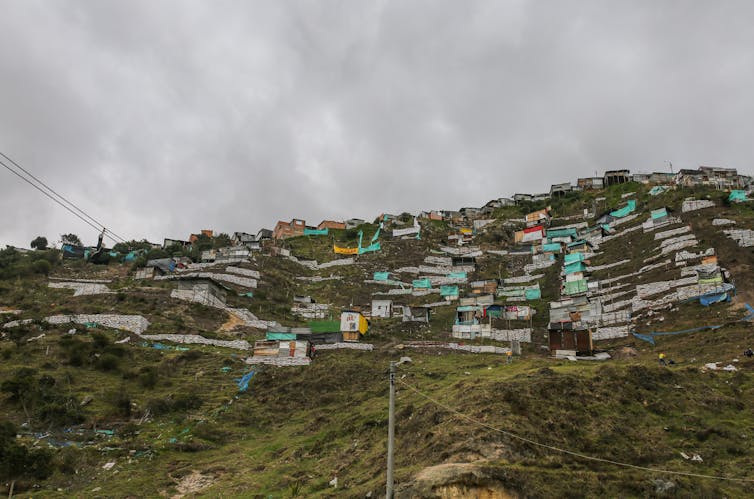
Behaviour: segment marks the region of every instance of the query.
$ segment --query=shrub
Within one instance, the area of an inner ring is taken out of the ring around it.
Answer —
[[[96,364],[96,367],[101,370],[106,372],[111,371],[117,370],[119,366],[120,360],[117,356],[109,353],[101,355]]]
[[[203,402],[199,396],[192,394],[182,394],[173,399],[153,399],[148,402],[147,406],[152,414],[157,415],[167,414],[173,412],[184,412],[190,410],[197,409],[201,406]]]
[[[109,403],[113,410],[114,415],[121,417],[129,418],[131,415],[132,401],[130,396],[125,389],[121,389],[108,393],[105,398]]]
[[[151,366],[141,368],[139,373],[138,378],[139,383],[142,387],[151,389],[155,387],[157,383],[159,377],[158,372],[156,368]]]

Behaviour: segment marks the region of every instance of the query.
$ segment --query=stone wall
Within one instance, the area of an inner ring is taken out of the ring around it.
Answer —
[[[109,294],[114,293],[106,285],[95,283],[71,282],[50,282],[47,287],[61,289],[69,289],[74,290],[74,296],[96,295],[101,294]]]
[[[91,323],[96,323],[106,327],[128,331],[141,335],[150,325],[149,321],[144,317],[137,315],[96,314],[90,315],[83,315],[60,315],[48,317],[45,319],[48,323],[57,325],[71,323],[71,322],[80,324]]]

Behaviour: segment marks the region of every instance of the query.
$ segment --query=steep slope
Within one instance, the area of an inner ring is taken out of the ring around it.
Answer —
[[[52,264],[50,275],[19,272],[0,282],[0,321],[5,323],[1,346],[2,417],[15,423],[26,446],[51,449],[54,473],[44,480],[23,478],[16,487],[40,497],[98,496],[125,497],[172,495],[270,497],[373,497],[385,493],[388,363],[406,355],[413,360],[400,366],[396,411],[396,480],[400,497],[509,497],[598,496],[644,497],[665,495],[747,497],[751,483],[655,472],[636,467],[724,477],[749,477],[754,464],[751,430],[754,425],[754,361],[741,355],[754,341],[745,303],[752,303],[752,248],[742,248],[724,231],[754,226],[754,213],[747,203],[730,205],[721,191],[677,189],[652,197],[643,185],[627,184],[552,200],[550,229],[585,224],[576,233],[589,241],[587,264],[578,273],[590,286],[575,295],[600,311],[591,324],[596,348],[613,355],[607,362],[574,362],[550,357],[548,333],[553,305],[567,300],[566,244],[550,259],[540,244],[514,245],[526,214],[548,206],[544,203],[498,209],[463,248],[478,254],[472,263],[459,259],[458,246],[448,246],[473,224],[421,221],[421,237],[392,237],[391,230],[411,225],[384,224],[380,251],[349,257],[334,254],[333,245],[356,247],[355,232],[293,238],[240,264],[202,264],[186,271],[212,274],[225,303],[196,304],[177,292],[185,279],[134,280],[131,265],[94,266],[73,261]],[[304,327],[308,320],[291,312],[295,295],[310,295],[337,320],[342,307],[368,308],[373,298],[390,298],[405,305],[433,305],[429,324],[404,323],[400,318],[373,319],[363,341],[376,345],[374,351],[320,350],[309,366],[280,368],[246,365],[251,347],[271,324]],[[461,298],[484,297],[492,280],[500,306],[533,307],[532,320],[489,318],[492,332],[531,329],[530,340],[510,365],[499,355],[464,353],[443,348],[440,343],[510,346],[489,336],[453,338],[458,301],[443,301],[439,282],[459,285]],[[696,297],[712,273],[710,255],[736,291],[731,301],[702,306]],[[619,210],[635,199],[634,211],[606,222],[611,228],[590,233],[601,215]],[[521,302],[513,290],[522,283],[537,283],[540,292]],[[714,205],[685,213],[682,205],[689,196]],[[558,449],[635,466],[620,466],[563,453]],[[239,391],[238,379],[253,370],[247,391]],[[674,335],[649,335],[704,327],[721,327]],[[660,351],[676,363],[668,368],[657,364]],[[667,218],[653,223],[652,212],[666,207]],[[14,269],[30,263],[33,255],[14,259]],[[179,343],[179,335],[207,340],[202,343]],[[367,240],[378,229],[374,224],[362,227]],[[413,280],[432,280],[430,289],[417,287]],[[375,273],[389,272],[389,282],[375,281]],[[435,342],[417,349],[416,339]],[[631,332],[652,336],[653,345]],[[550,447],[534,445],[504,431]],[[586,316],[568,321],[588,323]],[[712,223],[723,218],[736,224]]]

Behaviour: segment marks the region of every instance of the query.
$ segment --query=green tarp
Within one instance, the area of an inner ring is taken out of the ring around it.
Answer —
[[[576,263],[572,263],[565,266],[565,274],[570,274],[580,272],[582,272],[586,270],[586,265],[582,262],[574,262]]]
[[[698,280],[698,284],[702,285],[713,284],[719,284],[723,282],[722,276],[719,275],[714,277],[708,278],[701,278]]]
[[[547,243],[549,244],[544,244],[542,247],[542,251],[545,253],[560,253],[561,251],[561,244],[559,243]]]
[[[668,216],[668,214],[666,208],[663,208],[651,211],[651,218],[654,220],[660,219]]]
[[[566,265],[571,264],[576,262],[580,262],[584,260],[584,253],[580,253],[576,252],[578,253],[570,253],[565,255],[565,259],[564,260]]]
[[[322,230],[316,229],[305,228],[304,231],[304,235],[311,235],[315,236],[322,235],[328,235],[329,232],[327,228],[321,229]]]
[[[649,195],[656,196],[663,193],[664,192],[670,188],[666,186],[655,186],[649,191]]]
[[[137,251],[130,251],[124,258],[125,263],[126,262],[131,262],[135,261],[138,257],[138,255]]]
[[[457,312],[481,311],[483,309],[482,308],[478,306],[469,305],[467,306],[461,306],[457,307]]]
[[[381,247],[379,242],[376,242],[367,247],[363,248],[359,247],[358,252],[358,254],[364,254],[366,253],[380,251]]]
[[[747,196],[745,191],[741,190],[733,190],[730,194],[728,200],[728,201],[733,202],[744,202],[748,200]]]
[[[268,331],[266,334],[266,340],[278,340],[283,341],[296,340],[296,334],[289,332],[272,332]]]
[[[309,327],[313,333],[325,333],[340,332],[340,321],[309,321]]]
[[[426,278],[422,279],[413,280],[411,285],[415,288],[420,289],[430,289],[431,287],[431,283],[429,278]]]
[[[627,216],[631,213],[636,210],[636,200],[629,200],[626,206],[618,210],[616,210],[610,213],[611,216],[617,218],[622,218]]]
[[[569,243],[567,245],[568,248],[578,247],[576,246],[582,246],[586,244],[586,241],[584,240],[580,240]]]
[[[458,296],[459,294],[459,290],[458,286],[452,286],[444,285],[446,286],[441,286],[440,291],[441,296],[445,297],[452,296]]]
[[[448,278],[461,279],[465,279],[467,276],[466,272],[450,272],[447,276]]]
[[[366,247],[362,247],[363,235],[363,230],[359,230],[358,253],[359,255],[367,253],[380,251],[381,247],[379,242],[373,242],[379,235],[380,230],[378,229],[374,236],[372,240],[372,244]]]
[[[389,272],[374,272],[373,276],[373,280],[378,281],[387,281],[389,278]]]
[[[525,295],[526,300],[534,300],[541,299],[541,290],[539,289],[527,289],[525,292],[524,297]]]
[[[575,228],[567,228],[563,229],[547,229],[546,234],[547,238],[568,237],[577,237],[577,233]]]
[[[566,282],[564,288],[563,295],[572,295],[586,292],[588,288],[587,282],[584,278],[582,280],[570,282]]]

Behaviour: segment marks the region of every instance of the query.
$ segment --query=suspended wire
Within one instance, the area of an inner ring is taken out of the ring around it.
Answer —
[[[12,173],[17,176],[64,208],[78,218],[93,228],[98,231],[102,230],[103,228],[97,226],[77,213],[57,199],[50,194],[10,167],[0,159],[0,164]],[[126,242],[124,241],[120,241],[109,235],[105,229],[105,235],[115,242]]]
[[[434,404],[472,423],[515,439],[540,447],[588,460],[654,473],[676,475],[700,478],[738,482],[754,482],[754,479],[729,477],[678,471],[660,469],[641,466],[583,454],[578,452],[541,443],[536,441],[490,425],[481,421],[475,419],[448,406],[415,388],[401,379],[395,379],[404,386]]]
[[[16,162],[11,158],[1,151],[0,150],[0,155],[7,159],[9,161],[15,166],[55,195],[90,220],[101,227],[107,232],[109,232],[114,236],[125,242],[125,238],[123,238],[117,234],[105,228],[105,224],[100,222],[89,215],[72,202],[68,200],[31,173]]]

